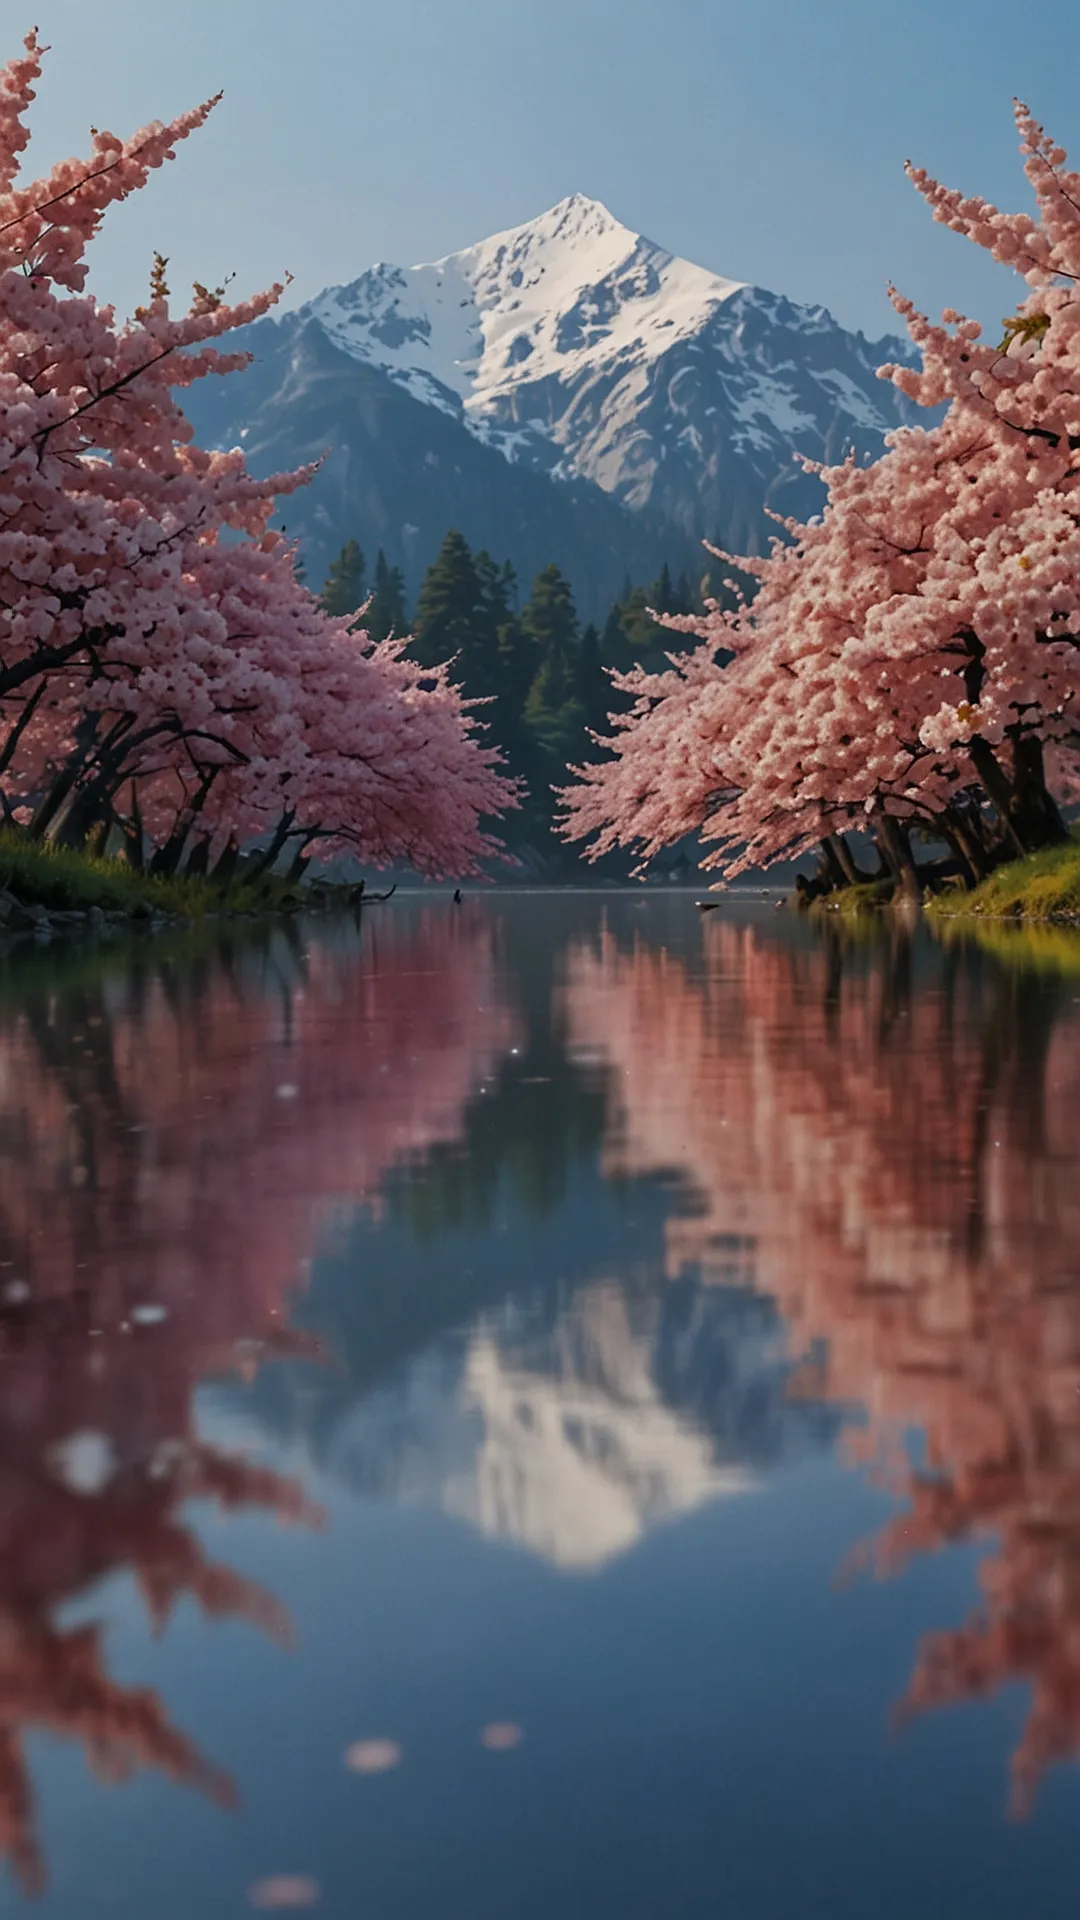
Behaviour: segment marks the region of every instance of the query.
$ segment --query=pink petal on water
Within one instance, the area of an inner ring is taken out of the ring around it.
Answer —
[[[481,1731],[480,1738],[483,1745],[491,1751],[511,1751],[520,1745],[524,1737],[522,1728],[513,1722],[489,1723]]]
[[[257,1882],[249,1889],[248,1902],[257,1909],[267,1911],[308,1908],[315,1906],[320,1898],[318,1884],[312,1877],[301,1875],[272,1875]]]
[[[403,1750],[399,1743],[391,1739],[375,1738],[355,1742],[348,1747],[344,1757],[346,1766],[359,1773],[370,1774],[385,1772],[397,1766],[403,1758]]]

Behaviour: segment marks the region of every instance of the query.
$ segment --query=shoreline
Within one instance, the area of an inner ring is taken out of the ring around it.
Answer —
[[[935,892],[926,891],[917,904],[933,923],[994,921],[1018,926],[1080,926],[1080,835],[1075,830],[1066,842],[997,866],[977,886],[967,889],[953,881]],[[893,880],[874,880],[859,886],[846,887],[808,902],[804,910],[810,915],[838,914],[849,919],[904,909],[907,900]]]

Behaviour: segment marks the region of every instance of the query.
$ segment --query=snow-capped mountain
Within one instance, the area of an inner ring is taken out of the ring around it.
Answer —
[[[557,475],[588,479],[632,509],[656,508],[693,536],[731,534],[732,516],[750,528],[764,497],[798,478],[793,451],[830,460],[852,445],[875,452],[906,404],[875,372],[884,360],[909,357],[904,342],[847,333],[823,307],[807,308],[679,259],[621,224],[599,202],[575,194],[538,218],[432,263],[407,269],[379,264],[348,285],[327,290],[302,310],[346,354],[382,371],[417,398],[459,418],[474,435],[507,455]]]
[[[822,490],[793,460],[796,453],[827,461],[880,450],[882,435],[912,415],[907,402],[874,371],[885,360],[911,357],[905,342],[847,332],[825,311],[718,275],[679,258],[621,224],[599,202],[575,195],[533,220],[425,266],[379,266],[246,333],[255,362],[247,371],[193,389],[188,406],[198,435],[213,445],[242,445],[257,473],[328,455],[312,488],[287,502],[286,524],[302,541],[313,581],[351,536],[403,567],[412,591],[450,526],[515,565],[524,582],[551,559],[570,577],[584,618],[602,617],[626,575],[642,583],[665,561],[700,577],[702,537],[748,553],[763,550],[773,529],[765,508],[803,516],[816,511]]]
[[[349,286],[327,290],[305,309],[344,350],[385,370],[421,398],[462,415],[478,437],[500,441],[512,458],[527,448],[539,454],[566,442],[564,409],[537,406],[537,389],[553,384],[569,393],[606,366],[653,363],[678,340],[694,337],[718,307],[739,290],[738,285],[671,257],[619,224],[600,203],[575,195],[534,220],[436,262],[407,269],[379,264]]]

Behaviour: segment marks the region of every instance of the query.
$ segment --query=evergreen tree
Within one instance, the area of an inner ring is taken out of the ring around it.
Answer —
[[[656,580],[647,592],[648,605],[657,613],[670,614],[676,611],[674,590],[668,565],[665,561]]]
[[[514,601],[516,597],[516,577],[509,563],[499,566],[488,552],[482,549],[473,558],[478,587],[477,626],[478,644],[482,644],[485,650],[497,648],[499,630],[514,618]]]
[[[366,565],[365,558],[357,542],[351,539],[342,549],[337,559],[332,563],[319,599],[326,612],[336,617],[355,612],[363,603],[366,596]]]
[[[414,634],[414,654],[423,664],[434,665],[451,659],[455,661],[454,675],[470,697],[484,697],[495,691],[496,663],[486,627],[484,601],[485,581],[465,539],[455,528],[446,534],[440,552],[424,576],[418,600]],[[492,565],[485,554],[485,564]]]
[[[612,603],[605,620],[601,635],[601,658],[606,665],[624,670],[632,663],[632,656],[627,636],[623,629],[622,612],[625,600],[621,599]]]
[[[605,664],[624,670],[632,664],[639,664],[652,671],[663,669],[666,654],[681,650],[686,643],[680,636],[661,626],[652,614],[688,614],[696,610],[695,598],[684,576],[675,584],[665,561],[657,578],[648,585],[628,589],[609,611],[601,638],[601,653]]]
[[[476,566],[481,585],[481,617],[479,630],[494,688],[494,701],[488,715],[494,736],[507,753],[513,767],[520,767],[528,749],[524,726],[524,707],[537,665],[537,650],[532,636],[526,632],[516,610],[517,578],[509,561],[499,567],[486,551],[476,554]]]
[[[403,637],[407,631],[407,617],[404,589],[404,576],[400,567],[390,567],[381,546],[377,554],[372,601],[368,611],[366,623],[371,640],[378,641],[394,635]]]
[[[659,630],[649,611],[649,597],[646,589],[638,585],[612,607],[605,625],[603,639],[605,660],[610,664],[624,670],[633,664],[649,665],[656,648]]]
[[[595,625],[591,623],[583,631],[578,656],[576,695],[582,710],[584,726],[591,731],[604,733],[608,731],[607,718],[612,706],[613,687],[603,667],[600,635]]]
[[[576,692],[575,662],[562,652],[553,652],[542,663],[532,683],[525,708],[524,721],[536,749],[536,770],[542,787],[558,781],[568,764],[579,757],[583,745],[584,711]]]
[[[569,760],[577,755],[583,744],[584,708],[578,694],[579,645],[577,616],[569,583],[554,564],[549,564],[535,579],[530,600],[522,616],[522,627],[540,659],[525,704],[524,723],[534,745],[536,768],[542,786],[559,777]]]
[[[529,602],[522,616],[523,629],[534,641],[541,664],[553,651],[572,655],[578,641],[578,622],[570,585],[557,566],[552,562],[536,576]]]

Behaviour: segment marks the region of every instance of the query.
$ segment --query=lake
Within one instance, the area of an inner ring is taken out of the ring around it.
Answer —
[[[674,891],[398,896],[354,921],[209,927],[116,952],[16,951],[0,969],[0,1913],[56,1920],[218,1920],[260,1911],[310,1911],[329,1920],[964,1920],[1072,1910],[1080,1785],[1080,935],[993,930],[945,941],[893,921],[820,927],[750,897],[705,915]]]

